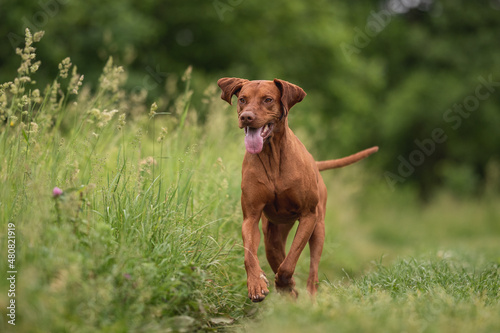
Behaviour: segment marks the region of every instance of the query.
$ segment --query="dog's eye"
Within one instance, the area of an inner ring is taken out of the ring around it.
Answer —
[[[264,102],[267,103],[272,103],[273,101],[273,99],[269,97],[265,99]]]
[[[244,104],[246,103],[246,100],[244,98],[240,98],[238,99],[239,103]]]

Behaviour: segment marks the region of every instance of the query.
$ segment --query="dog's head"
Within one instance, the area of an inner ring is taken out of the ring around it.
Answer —
[[[221,98],[230,104],[233,94],[238,97],[237,107],[238,115],[239,127],[245,129],[245,142],[246,148],[249,153],[256,154],[262,151],[264,142],[270,139],[277,125],[281,123],[286,118],[291,107],[302,100],[306,95],[303,89],[293,84],[282,80],[276,79],[272,81],[260,80],[250,81],[245,79],[235,78],[222,78],[218,80],[218,84],[222,91]]]

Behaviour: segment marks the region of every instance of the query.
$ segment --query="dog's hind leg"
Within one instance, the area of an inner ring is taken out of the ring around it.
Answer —
[[[310,294],[314,296],[317,290],[319,281],[318,276],[318,272],[319,264],[323,248],[324,241],[325,237],[325,229],[324,218],[321,218],[317,223],[314,231],[309,240],[310,254],[310,268],[309,277],[307,283],[307,289]]]

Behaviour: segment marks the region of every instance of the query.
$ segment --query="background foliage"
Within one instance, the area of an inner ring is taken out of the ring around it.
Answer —
[[[108,1],[105,6],[98,1],[47,0],[38,2],[20,0],[1,2],[0,81],[13,77],[16,67],[14,51],[20,45],[25,27],[47,31],[46,43],[40,46],[39,54],[46,65],[36,78],[43,83],[49,81],[62,58],[70,56],[90,82],[95,82],[105,61],[112,55],[118,64],[127,66],[129,74],[126,86],[133,92],[147,91],[151,99],[165,94],[165,86],[192,64],[194,93],[200,96],[207,84],[223,76],[270,79],[277,77],[296,83],[306,90],[308,97],[293,112],[294,125],[313,137],[310,147],[319,160],[343,155],[374,144],[381,146],[381,152],[370,162],[375,172],[393,188],[410,184],[416,185],[424,200],[442,184],[460,195],[482,194],[486,186],[498,188],[500,132],[496,130],[499,124],[500,83],[499,4],[497,0],[466,1],[436,0],[402,1],[398,0],[345,2],[341,1],[268,1],[220,0],[166,1],[140,0]],[[480,76],[495,82],[494,91],[465,117],[453,110],[447,117],[461,117],[460,125],[444,119],[445,112],[474,94]],[[434,128],[443,128],[447,139],[428,154],[411,153],[422,150],[414,141],[431,138]],[[161,110],[168,110],[169,101],[158,102]],[[199,121],[205,121],[205,111],[200,108]],[[400,166],[404,159],[411,167]]]

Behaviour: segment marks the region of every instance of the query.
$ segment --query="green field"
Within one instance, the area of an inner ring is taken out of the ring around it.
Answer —
[[[477,198],[460,197],[443,189],[429,203],[421,203],[415,190],[401,186],[392,191],[381,174],[373,173],[363,162],[345,169],[323,172],[329,192],[326,242],[320,269],[321,286],[316,300],[310,300],[305,289],[309,263],[306,249],[295,271],[300,297],[295,302],[272,291],[263,303],[253,304],[247,299],[240,226],[240,171],[244,148],[242,132],[237,128],[235,112],[221,101],[215,83],[207,87],[201,103],[206,120],[198,121],[199,111],[191,108],[190,69],[177,84],[178,89],[167,96],[173,106],[166,112],[159,112],[140,95],[123,92],[124,71],[109,60],[99,81],[91,83],[95,89],[78,85],[79,75],[67,61],[61,65],[61,74],[48,89],[29,82],[35,60],[26,55],[18,80],[2,85],[0,92],[0,205],[0,238],[2,274],[16,270],[13,297],[11,280],[3,278],[0,283],[1,332],[178,332],[207,331],[292,332],[500,332],[500,210],[498,193],[494,189]],[[301,134],[302,130],[291,114],[290,124],[308,147],[312,141]],[[15,236],[15,258],[8,256],[9,235]],[[15,301],[15,327],[8,316],[11,299]],[[263,268],[270,277],[271,269],[264,263]],[[260,261],[266,263],[261,244]],[[62,194],[53,193],[55,187],[62,189]],[[25,49],[23,54],[33,54],[33,50]]]

